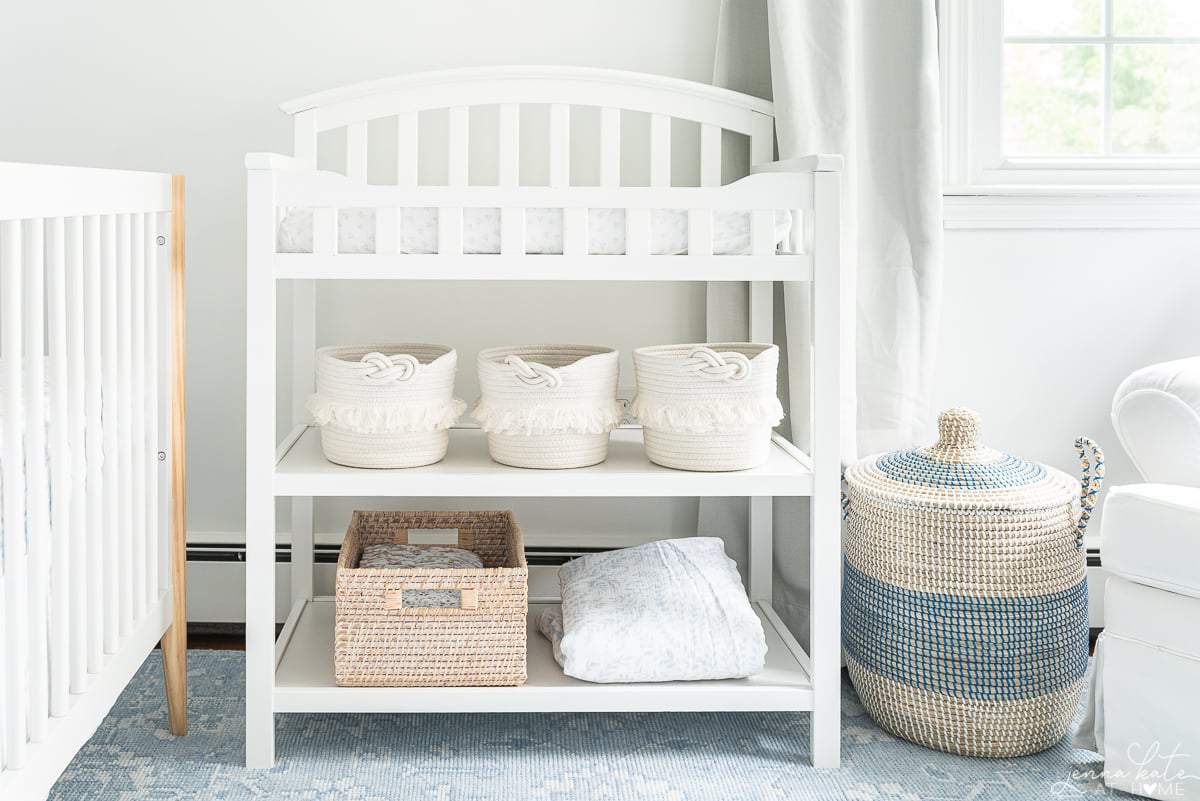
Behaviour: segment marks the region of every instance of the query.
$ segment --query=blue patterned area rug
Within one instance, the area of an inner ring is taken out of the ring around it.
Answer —
[[[883,733],[864,712],[848,682],[843,687],[843,769],[819,772],[808,764],[808,715],[795,713],[691,714],[337,715],[281,715],[278,719],[278,765],[271,771],[247,771],[243,766],[244,653],[196,650],[189,653],[189,736],[177,739],[167,734],[160,658],[152,653],[105,722],[63,775],[50,796],[53,801],[261,801],[527,801],[834,801],[1028,801],[1108,795],[1095,778],[1101,767],[1095,754],[1071,749],[1067,740],[1035,757],[1001,760],[956,757],[921,748]]]

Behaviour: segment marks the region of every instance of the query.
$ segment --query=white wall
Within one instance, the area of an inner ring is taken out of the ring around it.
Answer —
[[[189,450],[190,521],[193,532],[241,535],[243,502],[244,152],[259,150],[290,152],[290,125],[277,103],[316,90],[399,73],[457,66],[514,63],[552,63],[618,67],[707,81],[711,74],[718,0],[558,0],[415,2],[214,0],[172,4],[143,0],[97,3],[7,0],[0,35],[0,158],[181,172],[188,176]],[[1200,330],[1191,309],[1200,292],[1200,231],[951,231],[946,237],[945,302],[935,403],[971,405],[983,414],[988,443],[1075,472],[1071,443],[1077,432],[1089,433],[1108,447],[1110,483],[1135,480],[1107,422],[1108,405],[1118,380],[1140,364],[1200,352]],[[450,342],[463,353],[462,393],[472,395],[471,358],[477,348],[506,341],[562,338],[606,342],[624,349],[650,341],[703,336],[703,292],[698,286],[588,287],[586,313],[561,312],[584,288],[420,285],[402,289],[331,287],[322,298],[321,343],[392,336]],[[694,508],[677,504],[643,514],[639,506],[617,505],[618,517],[579,514],[596,537],[633,529],[687,532],[694,524]],[[557,511],[551,504],[529,505],[530,530],[554,532]],[[761,61],[750,65],[746,87],[769,87]],[[338,514],[330,512],[320,527],[336,531]],[[528,313],[535,290],[538,313]],[[456,317],[441,311],[453,303]]]
[[[182,172],[188,180],[189,523],[195,538],[224,532],[238,538],[244,525],[244,154],[249,151],[291,152],[291,125],[278,103],[314,91],[396,74],[459,66],[535,63],[614,67],[706,81],[711,78],[718,0],[523,0],[517,4],[484,0],[252,0],[167,3],[145,0],[98,3],[7,0],[0,28],[0,159]],[[460,394],[474,400],[473,355],[480,347],[514,341],[584,341],[615,345],[627,353],[635,344],[703,339],[703,287],[687,285],[611,286],[423,286],[328,286],[321,300],[320,344],[381,338],[446,342],[460,349]],[[694,512],[673,507],[643,525],[694,528]],[[320,523],[336,531],[336,513]],[[554,517],[534,509],[535,521]]]
[[[1086,434],[1105,447],[1108,487],[1140,480],[1117,440],[1108,415],[1113,394],[1121,380],[1136,368],[1164,360],[1200,354],[1200,328],[1195,307],[1200,297],[1200,230],[955,230],[946,232],[944,302],[934,398],[937,408],[963,404],[982,415],[984,440],[991,446],[1055,466],[1075,476],[1080,472],[1072,441],[1078,434]],[[1088,534],[1099,535],[1098,516]]]

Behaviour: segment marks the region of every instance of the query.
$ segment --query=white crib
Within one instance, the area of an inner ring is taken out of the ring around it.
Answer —
[[[186,733],[186,622],[184,602],[184,493],[183,178],[177,175],[0,162],[0,548],[0,798],[24,801],[44,798],[76,752],[87,741],[157,641],[162,643],[171,733]]]

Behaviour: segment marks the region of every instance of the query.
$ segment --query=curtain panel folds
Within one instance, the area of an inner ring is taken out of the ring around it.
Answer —
[[[845,156],[843,183],[844,254],[850,272],[843,311],[843,339],[847,363],[841,392],[851,423],[842,433],[843,459],[919,444],[930,437],[930,396],[941,293],[942,227],[938,57],[935,0],[722,0],[718,25],[714,84],[754,93],[755,71],[764,44],[768,47],[779,159],[815,153],[839,153]],[[780,375],[791,438],[802,448],[809,442],[808,378],[809,374],[808,285],[789,284],[777,295],[783,311],[775,333],[784,351]],[[776,570],[774,602],[781,615],[803,643],[807,640],[807,503],[789,498],[775,503]],[[746,285],[722,283],[708,285],[708,339],[714,342],[747,337]],[[700,534],[725,537],[732,556],[745,556],[746,502],[711,499],[700,503]]]

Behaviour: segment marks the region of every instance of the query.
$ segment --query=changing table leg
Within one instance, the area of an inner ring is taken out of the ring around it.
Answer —
[[[842,561],[840,491],[841,461],[840,447],[843,413],[840,395],[842,370],[841,307],[843,300],[841,258],[840,189],[838,172],[815,172],[814,177],[814,207],[819,211],[814,219],[814,271],[811,320],[813,349],[812,390],[812,445],[813,485],[810,506],[810,649],[814,702],[811,725],[811,755],[814,768],[837,768],[840,763],[841,628],[840,607]]]
[[[773,498],[769,496],[758,496],[749,498],[749,596],[752,601],[762,601],[770,605],[773,597],[773,539],[772,510]]]
[[[246,571],[246,763],[249,768],[272,768],[275,756],[275,740],[273,702],[275,674],[275,501],[272,485],[275,464],[276,350],[276,317],[277,291],[274,273],[274,222],[275,208],[273,174],[269,169],[248,171],[247,304]]]
[[[307,399],[314,390],[315,381],[316,317],[316,282],[312,280],[296,280],[292,282],[293,323],[292,346],[292,409],[293,424],[308,424],[312,419],[306,407]],[[293,609],[298,602],[313,600],[313,525],[314,503],[312,497],[294,497],[291,503],[291,599]]]

